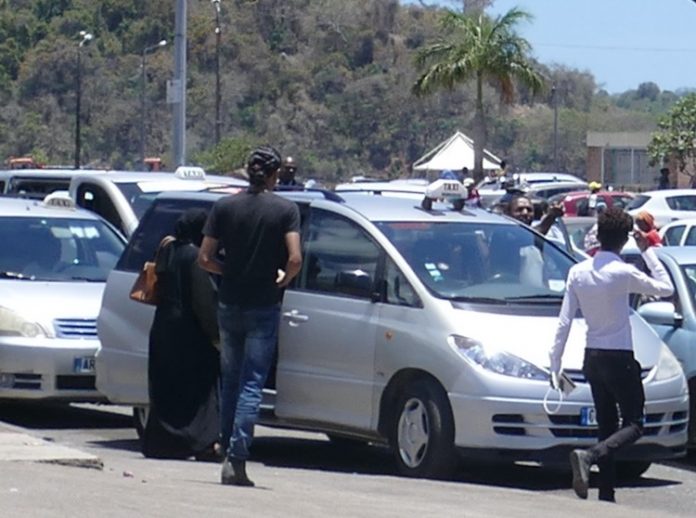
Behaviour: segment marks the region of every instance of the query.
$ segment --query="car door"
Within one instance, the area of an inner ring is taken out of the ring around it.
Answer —
[[[665,231],[663,238],[663,244],[666,246],[681,246],[681,240],[685,231],[686,225],[673,225]]]
[[[357,429],[368,429],[371,423],[376,329],[379,311],[374,301],[375,284],[381,249],[364,228],[345,216],[312,207],[303,235],[303,267],[294,286],[286,291],[282,307],[278,351],[276,415],[285,419],[320,422]]]

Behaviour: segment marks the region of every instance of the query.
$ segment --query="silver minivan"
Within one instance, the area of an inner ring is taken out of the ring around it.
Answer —
[[[553,339],[567,275],[573,259],[554,243],[517,222],[480,210],[457,210],[438,202],[427,210],[412,199],[374,195],[287,193],[301,207],[304,262],[301,273],[284,294],[277,365],[268,390],[263,423],[324,432],[333,438],[390,444],[400,472],[410,476],[438,477],[449,473],[460,456],[495,461],[533,461],[545,464],[566,463],[569,449],[592,445],[597,435],[592,396],[582,373],[585,323],[576,318],[567,346],[564,367],[578,388],[550,415],[542,404],[549,396],[548,351]],[[164,193],[155,199],[109,278],[97,326],[102,345],[96,361],[99,388],[112,402],[147,406],[147,349],[153,310],[131,301],[127,293],[142,265],[182,211],[193,206],[208,207],[220,196],[210,193]],[[633,335],[646,393],[645,435],[622,455],[624,473],[638,476],[655,460],[684,455],[688,417],[688,392],[683,372],[671,352],[637,314],[632,315]]]

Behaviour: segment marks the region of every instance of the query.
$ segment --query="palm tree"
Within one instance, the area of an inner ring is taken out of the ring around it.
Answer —
[[[533,68],[529,53],[531,49],[530,43],[515,32],[515,26],[520,20],[531,19],[531,15],[514,7],[502,16],[491,18],[481,12],[470,15],[448,11],[440,21],[445,34],[443,39],[420,50],[416,56],[416,64],[420,70],[426,69],[413,85],[413,92],[420,97],[440,89],[453,89],[459,84],[475,79],[476,90],[474,156],[474,174],[477,179],[483,178],[483,154],[486,143],[486,125],[483,101],[483,83],[492,83],[500,89],[501,102],[508,104],[513,103],[515,90],[514,80],[520,81],[536,94],[543,88],[543,77]]]

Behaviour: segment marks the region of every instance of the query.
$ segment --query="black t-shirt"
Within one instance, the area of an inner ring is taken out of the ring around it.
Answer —
[[[295,203],[269,192],[254,193],[243,192],[217,200],[203,230],[204,235],[218,240],[224,250],[224,261],[222,281],[219,293],[219,299],[222,303],[247,307],[262,307],[280,303],[281,291],[276,285],[277,269],[286,267],[288,253],[284,236],[290,232],[300,232],[300,218],[299,211]]]

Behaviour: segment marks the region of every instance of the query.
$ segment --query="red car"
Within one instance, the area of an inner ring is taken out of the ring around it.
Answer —
[[[585,216],[589,215],[588,207],[589,191],[576,191],[568,193],[560,194],[549,199],[550,203],[562,202],[564,206],[566,216]],[[625,208],[634,197],[633,193],[614,191],[601,191],[597,193],[598,197],[598,202],[606,204],[607,208],[614,206]]]

